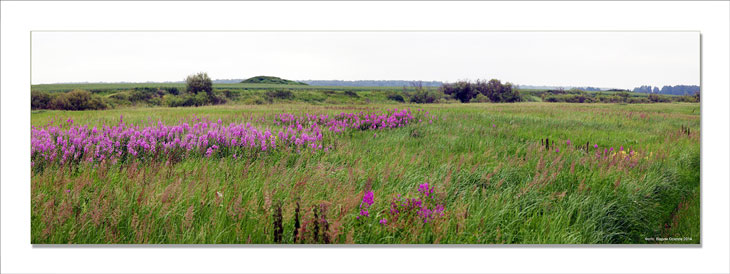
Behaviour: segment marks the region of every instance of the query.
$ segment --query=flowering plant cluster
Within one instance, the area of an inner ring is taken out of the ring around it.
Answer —
[[[410,198],[403,197],[399,195],[391,200],[389,211],[386,212],[387,218],[383,218],[380,223],[386,224],[389,218],[391,223],[395,223],[401,221],[409,223],[414,221],[418,221],[424,223],[428,223],[445,215],[445,211],[443,203],[433,195],[434,188],[427,183],[425,183],[418,186],[418,197]]]
[[[383,112],[365,113],[367,112],[350,113],[342,113],[335,115],[314,115],[306,114],[299,116],[288,114],[280,114],[275,116],[275,123],[278,125],[284,125],[293,128],[299,128],[309,126],[322,126],[333,132],[337,133],[348,129],[374,130],[379,129],[396,128],[404,126],[410,123],[421,122],[422,118],[416,121],[416,116],[423,115],[424,118],[435,119],[435,116],[426,111],[420,109],[413,113],[408,109],[389,109]]]
[[[361,202],[359,207],[360,209],[360,213],[357,219],[360,219],[361,216],[368,217],[370,217],[369,211],[370,205],[371,207],[374,202],[374,193],[371,191],[367,191],[364,195]]]
[[[329,147],[323,147],[324,132],[339,133],[351,128],[362,129],[366,123],[365,130],[371,130],[401,127],[417,121],[410,109],[399,110],[395,109],[383,112],[367,113],[343,113],[334,116],[324,115],[306,115],[299,117],[288,114],[276,115],[275,123],[283,127],[275,132],[268,128],[263,129],[253,126],[249,123],[243,124],[233,123],[226,125],[220,120],[213,122],[206,119],[194,118],[192,123],[182,122],[176,125],[167,125],[160,122],[143,126],[125,123],[121,117],[117,125],[96,127],[74,125],[70,119],[63,125],[31,128],[31,166],[56,163],[61,164],[84,161],[93,162],[108,162],[115,163],[120,160],[146,158],[168,157],[174,155],[188,156],[195,155],[210,157],[216,154],[223,156],[230,155],[235,158],[241,157],[244,152],[262,152],[285,147],[299,151],[306,149],[327,151]]]

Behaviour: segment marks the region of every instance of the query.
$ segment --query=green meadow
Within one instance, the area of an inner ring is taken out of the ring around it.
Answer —
[[[378,111],[396,108],[423,109],[437,118],[397,128],[373,131],[347,130],[341,134],[325,136],[332,147],[329,151],[298,151],[279,149],[237,157],[185,157],[176,161],[147,159],[115,163],[82,163],[31,168],[31,244],[465,244],[657,244],[645,238],[663,237],[676,239],[660,243],[691,244],[700,243],[700,107],[698,103],[615,104],[528,103],[402,104],[383,99],[361,104],[332,104],[278,103],[257,105],[240,104],[179,108],[155,107],[133,107],[83,111],[34,110],[31,114],[31,126],[42,127],[72,119],[75,125],[116,125],[122,115],[125,122],[143,126],[152,123],[178,124],[197,116],[228,123],[249,123],[260,128],[281,129],[274,121],[276,114],[338,114],[343,112]],[[393,219],[390,211],[394,198],[423,199],[418,187],[425,183],[434,189],[427,202],[444,207],[441,215],[425,221],[415,215]],[[374,198],[367,217],[361,214],[364,195],[372,191]]]

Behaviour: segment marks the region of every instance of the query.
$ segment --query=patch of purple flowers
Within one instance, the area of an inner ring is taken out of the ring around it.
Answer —
[[[55,126],[51,124],[43,127],[31,127],[31,167],[35,167],[50,164],[78,163],[82,161],[115,163],[119,160],[152,158],[156,159],[176,155],[184,157],[198,155],[206,157],[235,155],[238,160],[248,152],[258,153],[284,148],[290,148],[294,151],[309,150],[328,150],[332,147],[322,147],[326,133],[337,134],[349,129],[370,130],[395,128],[404,126],[416,121],[416,116],[430,117],[428,113],[412,112],[408,109],[395,109],[382,112],[364,113],[342,113],[334,116],[306,114],[300,117],[289,114],[281,114],[274,117],[275,124],[283,127],[277,131],[267,128],[259,128],[247,123],[224,125],[220,119],[215,122],[195,117],[192,122],[182,122],[176,125],[166,125],[160,121],[143,126],[125,123],[122,116],[117,125],[90,126],[86,125],[74,125],[73,120],[69,118],[66,123]]]
[[[392,199],[389,211],[387,213],[390,218],[394,223],[398,220],[403,220],[407,223],[416,220],[423,223],[428,223],[445,215],[445,210],[444,205],[435,198],[433,194],[433,187],[426,183],[418,185],[419,197],[413,198],[404,198],[400,195]]]

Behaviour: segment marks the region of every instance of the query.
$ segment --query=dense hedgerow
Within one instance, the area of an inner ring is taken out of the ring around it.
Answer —
[[[100,110],[108,108],[108,105],[97,95],[95,95],[85,90],[74,90],[67,93],[57,93],[51,94],[44,92],[35,91],[31,92],[31,109],[43,109],[66,110]]]

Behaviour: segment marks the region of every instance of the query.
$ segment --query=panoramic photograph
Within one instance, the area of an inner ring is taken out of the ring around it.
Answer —
[[[700,33],[696,31],[659,32],[405,31],[196,31],[35,31],[31,32],[30,153],[30,168],[30,243],[34,245],[114,244],[357,245],[700,245],[700,96]]]

